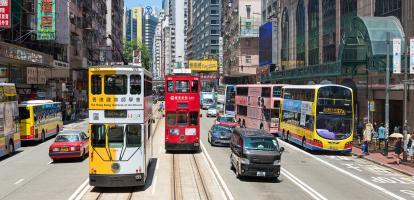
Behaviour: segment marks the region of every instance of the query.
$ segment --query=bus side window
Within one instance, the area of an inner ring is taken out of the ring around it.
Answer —
[[[192,93],[197,93],[198,91],[198,81],[197,80],[194,80],[192,81],[191,90]]]
[[[92,75],[91,78],[91,88],[92,86],[91,90],[92,94],[97,95],[97,94],[101,94],[102,88],[102,76],[100,75]]]
[[[198,125],[198,112],[190,112],[190,125]]]
[[[174,86],[173,81],[168,81],[167,84],[167,92],[172,93],[174,92]]]

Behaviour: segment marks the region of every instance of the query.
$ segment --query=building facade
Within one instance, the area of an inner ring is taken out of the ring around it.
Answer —
[[[156,30],[158,22],[158,17],[152,11],[152,9],[148,9],[145,13],[144,17],[143,40],[143,45],[145,45],[150,55],[151,59],[151,61],[153,61],[152,56],[153,50],[153,46]]]
[[[262,9],[262,14],[269,16],[274,15],[278,20],[277,24],[278,30],[277,39],[273,46],[278,55],[276,67],[272,69],[264,67],[260,82],[267,83],[280,83],[303,84],[333,83],[340,84],[350,87],[354,90],[354,97],[356,108],[356,116],[359,121],[366,121],[368,116],[368,101],[375,101],[375,110],[370,112],[370,121],[378,123],[384,122],[385,95],[385,78],[387,33],[390,33],[390,38],[399,38],[404,39],[413,37],[413,16],[411,11],[414,7],[413,2],[408,0],[386,0],[368,1],[346,0],[279,0],[275,5]],[[403,125],[403,89],[402,81],[404,76],[400,74],[392,74],[391,80],[390,109],[390,128]],[[414,124],[414,114],[413,110],[408,110],[408,123],[411,128]],[[414,95],[413,90],[409,90],[409,96]],[[413,102],[408,101],[409,107],[414,106]],[[403,68],[405,60],[401,61]]]
[[[107,63],[117,63],[122,62],[122,46],[123,32],[122,28],[123,18],[123,12],[124,4],[123,0],[106,0],[106,8],[107,6],[106,13],[106,43],[107,47],[105,59]]]
[[[223,32],[223,46],[225,47],[223,50],[223,64],[224,72],[227,77],[234,77],[236,82],[256,82],[256,70],[259,64],[259,27],[261,23],[261,1],[247,0],[222,0],[222,8],[223,20],[222,24]]]
[[[133,14],[133,10],[129,9],[126,9],[125,16],[125,21],[124,26],[125,24],[124,30],[125,28],[125,34],[124,39],[128,41],[136,40],[138,35],[137,34],[138,25],[137,20],[134,16]]]
[[[152,52],[153,57],[152,62],[153,60],[153,71],[154,79],[159,80],[163,80],[164,75],[165,76],[163,64],[162,60],[164,56],[163,47],[163,24],[162,20],[164,19],[164,11],[160,11],[158,19],[158,22],[156,26],[154,38],[153,43],[153,48]]]

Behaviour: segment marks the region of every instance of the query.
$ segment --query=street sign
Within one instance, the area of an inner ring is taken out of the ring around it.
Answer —
[[[368,107],[370,112],[375,112],[375,101],[368,101]]]
[[[414,39],[410,39],[410,55],[409,53],[410,57],[410,74],[414,74]]]
[[[55,24],[56,19],[55,10],[55,0],[39,0],[37,4],[37,40],[54,40],[55,38],[56,29]]]
[[[396,74],[400,74],[401,72],[401,39],[397,38],[394,38],[393,41],[393,73]]]

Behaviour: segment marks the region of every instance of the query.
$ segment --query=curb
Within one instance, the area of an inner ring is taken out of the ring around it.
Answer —
[[[370,158],[368,158],[362,155],[356,153],[352,153],[353,155],[359,157],[357,158],[361,158],[372,162],[381,166],[387,167],[388,168],[399,172],[400,173],[410,176],[414,176],[414,173],[407,172],[403,170],[396,168],[388,164],[385,164],[383,163]]]

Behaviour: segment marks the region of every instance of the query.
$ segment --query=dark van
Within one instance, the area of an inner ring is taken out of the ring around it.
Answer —
[[[278,178],[280,174],[281,155],[285,148],[279,146],[277,139],[271,134],[261,129],[257,129],[235,128],[232,133],[230,141],[231,154],[230,157],[232,170],[233,168],[238,178],[245,176],[254,177],[259,177]]]

